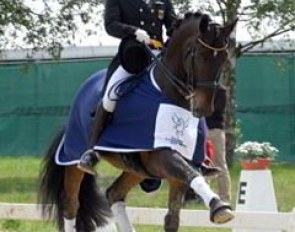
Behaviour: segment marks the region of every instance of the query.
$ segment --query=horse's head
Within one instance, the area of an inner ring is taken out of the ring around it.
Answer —
[[[227,25],[222,26],[212,21],[208,15],[197,13],[193,14],[187,14],[184,19],[178,21],[171,37],[171,41],[164,60],[169,67],[181,83],[177,83],[179,92],[188,100],[190,101],[191,110],[194,110],[198,116],[205,116],[211,114],[214,109],[214,101],[215,91],[219,84],[220,74],[223,66],[227,58],[227,50],[229,37],[236,24],[237,20]]]

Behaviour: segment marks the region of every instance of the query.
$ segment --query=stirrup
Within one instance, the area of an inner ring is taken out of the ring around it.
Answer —
[[[92,150],[87,150],[81,157],[80,161],[77,166],[79,169],[89,174],[93,175],[97,175],[97,172],[95,168],[96,164],[100,161],[100,157],[98,153],[96,151]]]

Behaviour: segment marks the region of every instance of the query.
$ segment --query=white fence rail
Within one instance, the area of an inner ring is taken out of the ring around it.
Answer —
[[[235,212],[235,219],[228,223],[221,225],[215,225],[209,221],[209,212],[206,210],[181,210],[181,226],[194,227],[205,227],[247,229],[253,229],[260,230],[258,229],[271,230],[283,230],[287,232],[295,232],[295,207],[292,212]],[[40,212],[38,209],[38,205],[34,204],[24,204],[4,203],[0,203],[0,219],[36,220],[42,220]],[[128,214],[134,224],[163,225],[164,217],[168,209],[156,208],[149,208],[127,207]]]

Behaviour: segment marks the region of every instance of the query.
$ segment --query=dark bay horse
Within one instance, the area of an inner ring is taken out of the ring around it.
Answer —
[[[75,163],[67,166],[63,166],[56,163],[55,154],[64,135],[63,130],[52,143],[45,159],[43,169],[41,173],[41,182],[39,194],[39,202],[43,204],[43,212],[55,218],[60,231],[70,232],[83,231],[94,231],[96,227],[103,226],[111,215],[110,207],[120,232],[131,232],[135,231],[127,216],[124,201],[129,191],[146,178],[154,177],[166,179],[169,185],[169,193],[168,212],[165,218],[164,230],[168,232],[177,232],[179,227],[179,216],[184,194],[189,186],[201,196],[210,211],[210,220],[214,223],[221,224],[232,220],[233,214],[230,207],[219,199],[206,183],[200,173],[193,168],[182,154],[170,148],[141,151],[132,156],[117,152],[99,151],[100,156],[114,166],[122,170],[121,174],[106,191],[106,198],[100,194],[95,177],[84,173],[78,169]],[[224,26],[214,23],[209,16],[199,13],[191,13],[176,22],[170,41],[160,61],[155,64],[153,71],[154,81],[164,96],[170,99],[177,106],[192,112],[199,117],[208,115],[213,112],[213,104],[215,89],[218,85],[221,68],[227,59],[227,42],[230,35],[235,26],[236,21]],[[129,165],[137,162],[141,165]],[[179,119],[174,117],[174,121]],[[137,160],[132,162],[132,158]]]

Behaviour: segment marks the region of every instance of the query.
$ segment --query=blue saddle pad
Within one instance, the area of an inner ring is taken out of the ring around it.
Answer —
[[[125,94],[121,96],[117,103],[115,112],[111,121],[95,146],[96,150],[128,152],[142,151],[170,147],[176,143],[180,143],[177,145],[186,146],[185,141],[181,141],[181,136],[176,135],[178,132],[176,126],[172,126],[175,130],[175,134],[170,135],[165,134],[166,143],[160,143],[155,148],[155,130],[162,130],[162,124],[167,124],[161,122],[156,124],[161,106],[173,106],[173,101],[164,95],[153,84],[150,77],[150,73],[146,72],[143,76],[138,77],[132,82],[123,83],[120,87],[121,90],[129,89]],[[102,70],[91,76],[79,89],[71,108],[64,135],[56,152],[56,163],[62,165],[70,165],[78,163],[82,154],[89,148],[88,143],[91,131],[91,125],[93,120],[91,114],[100,102],[102,97],[102,90],[105,79],[106,70]],[[204,128],[205,124],[202,118],[194,129],[198,132],[194,149],[195,154],[193,158],[194,162],[202,162],[204,158],[204,137],[206,136]],[[182,128],[179,132],[183,133],[185,126],[181,124],[181,118],[177,117],[172,121]],[[129,88],[131,84],[137,83],[134,88]],[[172,145],[167,144],[168,140]]]

